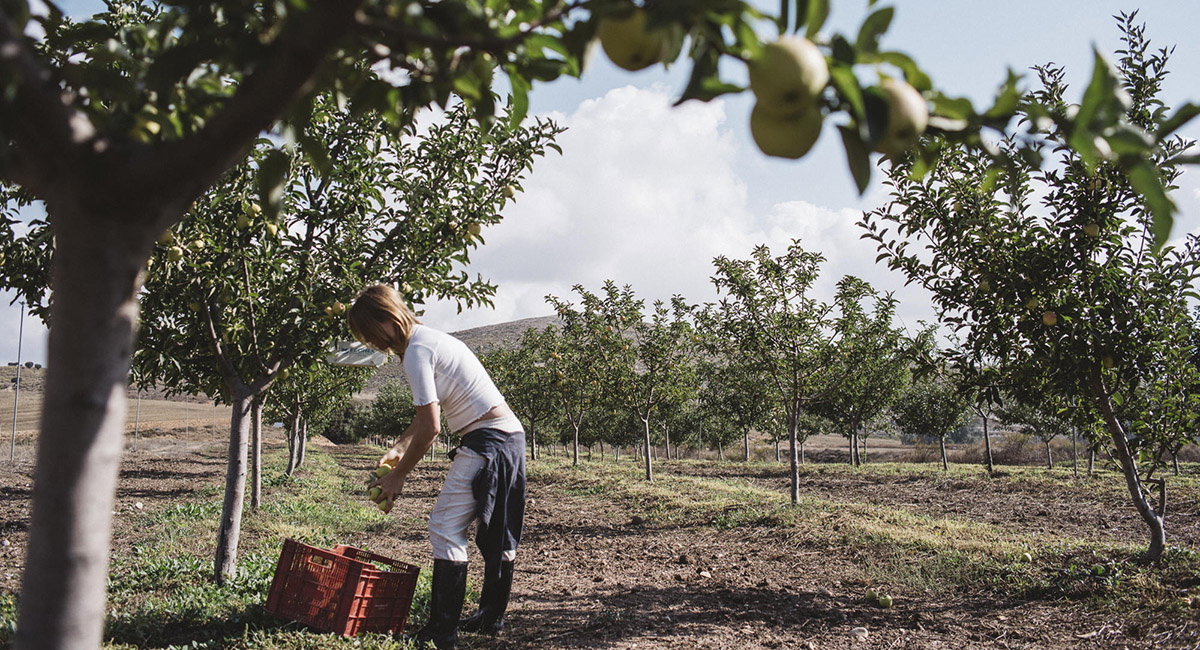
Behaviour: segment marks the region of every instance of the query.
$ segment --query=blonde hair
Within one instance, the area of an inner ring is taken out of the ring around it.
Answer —
[[[358,295],[347,313],[348,323],[352,334],[361,342],[381,351],[389,351],[402,356],[415,325],[419,322],[402,297],[393,287],[383,284],[374,284],[363,289]]]

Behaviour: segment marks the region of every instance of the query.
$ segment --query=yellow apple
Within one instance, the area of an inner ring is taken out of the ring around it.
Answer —
[[[647,30],[647,12],[641,8],[635,8],[627,17],[610,17],[602,19],[597,30],[597,35],[604,52],[615,65],[629,71],[641,70],[661,61],[664,57],[668,42],[668,32],[663,28]]]
[[[507,199],[511,199],[515,197],[516,191],[515,187],[512,185],[506,185],[502,190],[502,195]]]
[[[1089,223],[1084,226],[1084,231],[1087,236],[1094,238],[1098,237],[1100,234],[1100,228],[1099,224],[1095,223]]]
[[[331,305],[331,311],[334,316],[338,316],[342,315],[345,311],[346,307],[343,302],[337,301]]]
[[[476,237],[480,235],[481,231],[481,225],[477,223],[472,223],[468,225],[468,231],[471,236]]]
[[[182,259],[184,255],[184,251],[182,247],[176,246],[172,246],[168,251],[168,259],[173,262]]]
[[[196,239],[188,245],[193,251],[200,252],[205,248],[205,244],[204,240],[200,239]]]
[[[1047,326],[1055,326],[1058,320],[1057,314],[1053,311],[1048,310],[1043,313],[1042,318],[1043,323]]]
[[[270,222],[268,222],[265,227],[268,235],[273,238],[278,234],[279,228],[277,224]]]
[[[759,56],[749,64],[749,77],[750,87],[757,99],[757,108],[776,117],[789,117],[804,113],[814,106],[816,99],[829,81],[829,71],[825,57],[811,41],[800,37],[786,36],[764,46]]]
[[[794,159],[802,157],[813,147],[821,132],[822,118],[819,108],[815,105],[794,117],[780,117],[764,109],[761,100],[755,106],[751,114],[750,123],[751,133],[759,149],[766,155]]]
[[[929,116],[928,106],[923,96],[914,88],[905,82],[886,78],[879,86],[888,102],[888,124],[884,136],[876,145],[876,151],[889,155],[901,154],[915,145],[927,127]]]

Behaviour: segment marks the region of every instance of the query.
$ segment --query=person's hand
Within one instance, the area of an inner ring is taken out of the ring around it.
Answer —
[[[380,509],[386,514],[390,512],[396,498],[401,495],[406,479],[405,475],[398,471],[391,471],[382,477],[377,479],[371,484],[371,488],[378,487],[381,491],[379,495],[375,500],[380,505]]]

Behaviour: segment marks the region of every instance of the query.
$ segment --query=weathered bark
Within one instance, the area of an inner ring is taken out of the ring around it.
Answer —
[[[1165,549],[1165,531],[1163,515],[1151,505],[1143,488],[1140,475],[1135,461],[1129,449],[1125,432],[1117,417],[1097,365],[1092,380],[1093,396],[1096,400],[1112,440],[1115,453],[1125,479],[1127,487],[1136,509],[1149,529],[1151,538],[1146,557],[1151,562],[1159,561]]]
[[[800,443],[800,464],[806,464],[805,449],[806,444],[806,440],[802,440]]]
[[[669,427],[664,427],[665,454],[665,458],[669,460],[671,457],[671,450],[669,432]]]
[[[251,421],[251,405],[254,394],[243,384],[235,386],[232,392],[232,408],[225,491],[214,565],[214,577],[220,583],[235,575],[246,479]]]
[[[645,477],[648,482],[653,482],[652,468],[650,431],[649,417],[646,415],[641,418],[643,425],[643,433],[644,437],[643,442],[647,451],[645,461]]]
[[[537,442],[537,437],[535,425],[532,419],[530,419],[528,440],[529,442],[530,460],[537,460],[537,451],[538,447]]]
[[[943,435],[939,440],[941,456],[944,471],[948,471],[948,461],[946,447],[946,439]]]
[[[717,446],[718,452],[718,461],[724,461],[723,447],[723,443],[719,441]]]
[[[261,423],[263,400],[263,395],[258,395],[251,402],[251,434],[250,457],[251,487],[251,511],[257,511],[261,500]]]
[[[53,272],[53,323],[48,342],[48,367],[44,394],[25,568],[22,580],[20,614],[15,641],[16,648],[97,648],[102,641],[111,523],[127,407],[127,379],[137,320],[139,273],[154,241],[150,227],[126,221],[127,206],[84,206],[70,198],[70,188],[61,188],[61,194],[46,198],[57,236]]]

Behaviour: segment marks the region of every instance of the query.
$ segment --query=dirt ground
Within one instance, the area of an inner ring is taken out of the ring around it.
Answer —
[[[498,640],[465,635],[459,647],[491,650],[592,648],[618,650],[806,648],[1157,648],[1198,647],[1200,632],[1193,620],[1159,620],[1140,625],[1086,609],[1076,602],[1007,601],[974,592],[951,597],[900,592],[894,608],[886,611],[864,601],[856,550],[807,549],[786,527],[719,530],[706,526],[684,527],[646,524],[609,499],[563,495],[555,486],[532,479],[526,527],[506,634]],[[1075,507],[1069,518],[1059,517],[1059,504],[1039,498],[1031,509],[1025,486],[982,493],[951,482],[902,485],[908,477],[883,478],[860,475],[806,481],[802,494],[824,498],[871,501],[921,512],[946,513],[1026,530],[1053,527],[1091,538],[1119,540],[1143,535],[1121,504],[1097,502]],[[131,513],[137,501],[160,507],[194,499],[195,490],[223,482],[225,466],[223,444],[159,437],[124,455],[114,516],[113,551],[120,553],[136,523]],[[0,590],[18,591],[27,532],[32,465],[26,460],[0,466]],[[431,508],[447,464],[441,461],[423,464],[409,481],[403,513],[424,519]],[[409,562],[429,564],[426,531],[416,526],[393,539],[345,540]],[[1196,504],[1176,503],[1173,543],[1198,544]],[[347,468],[359,471],[363,449],[321,446]],[[783,486],[780,476],[750,476],[751,480]]]

